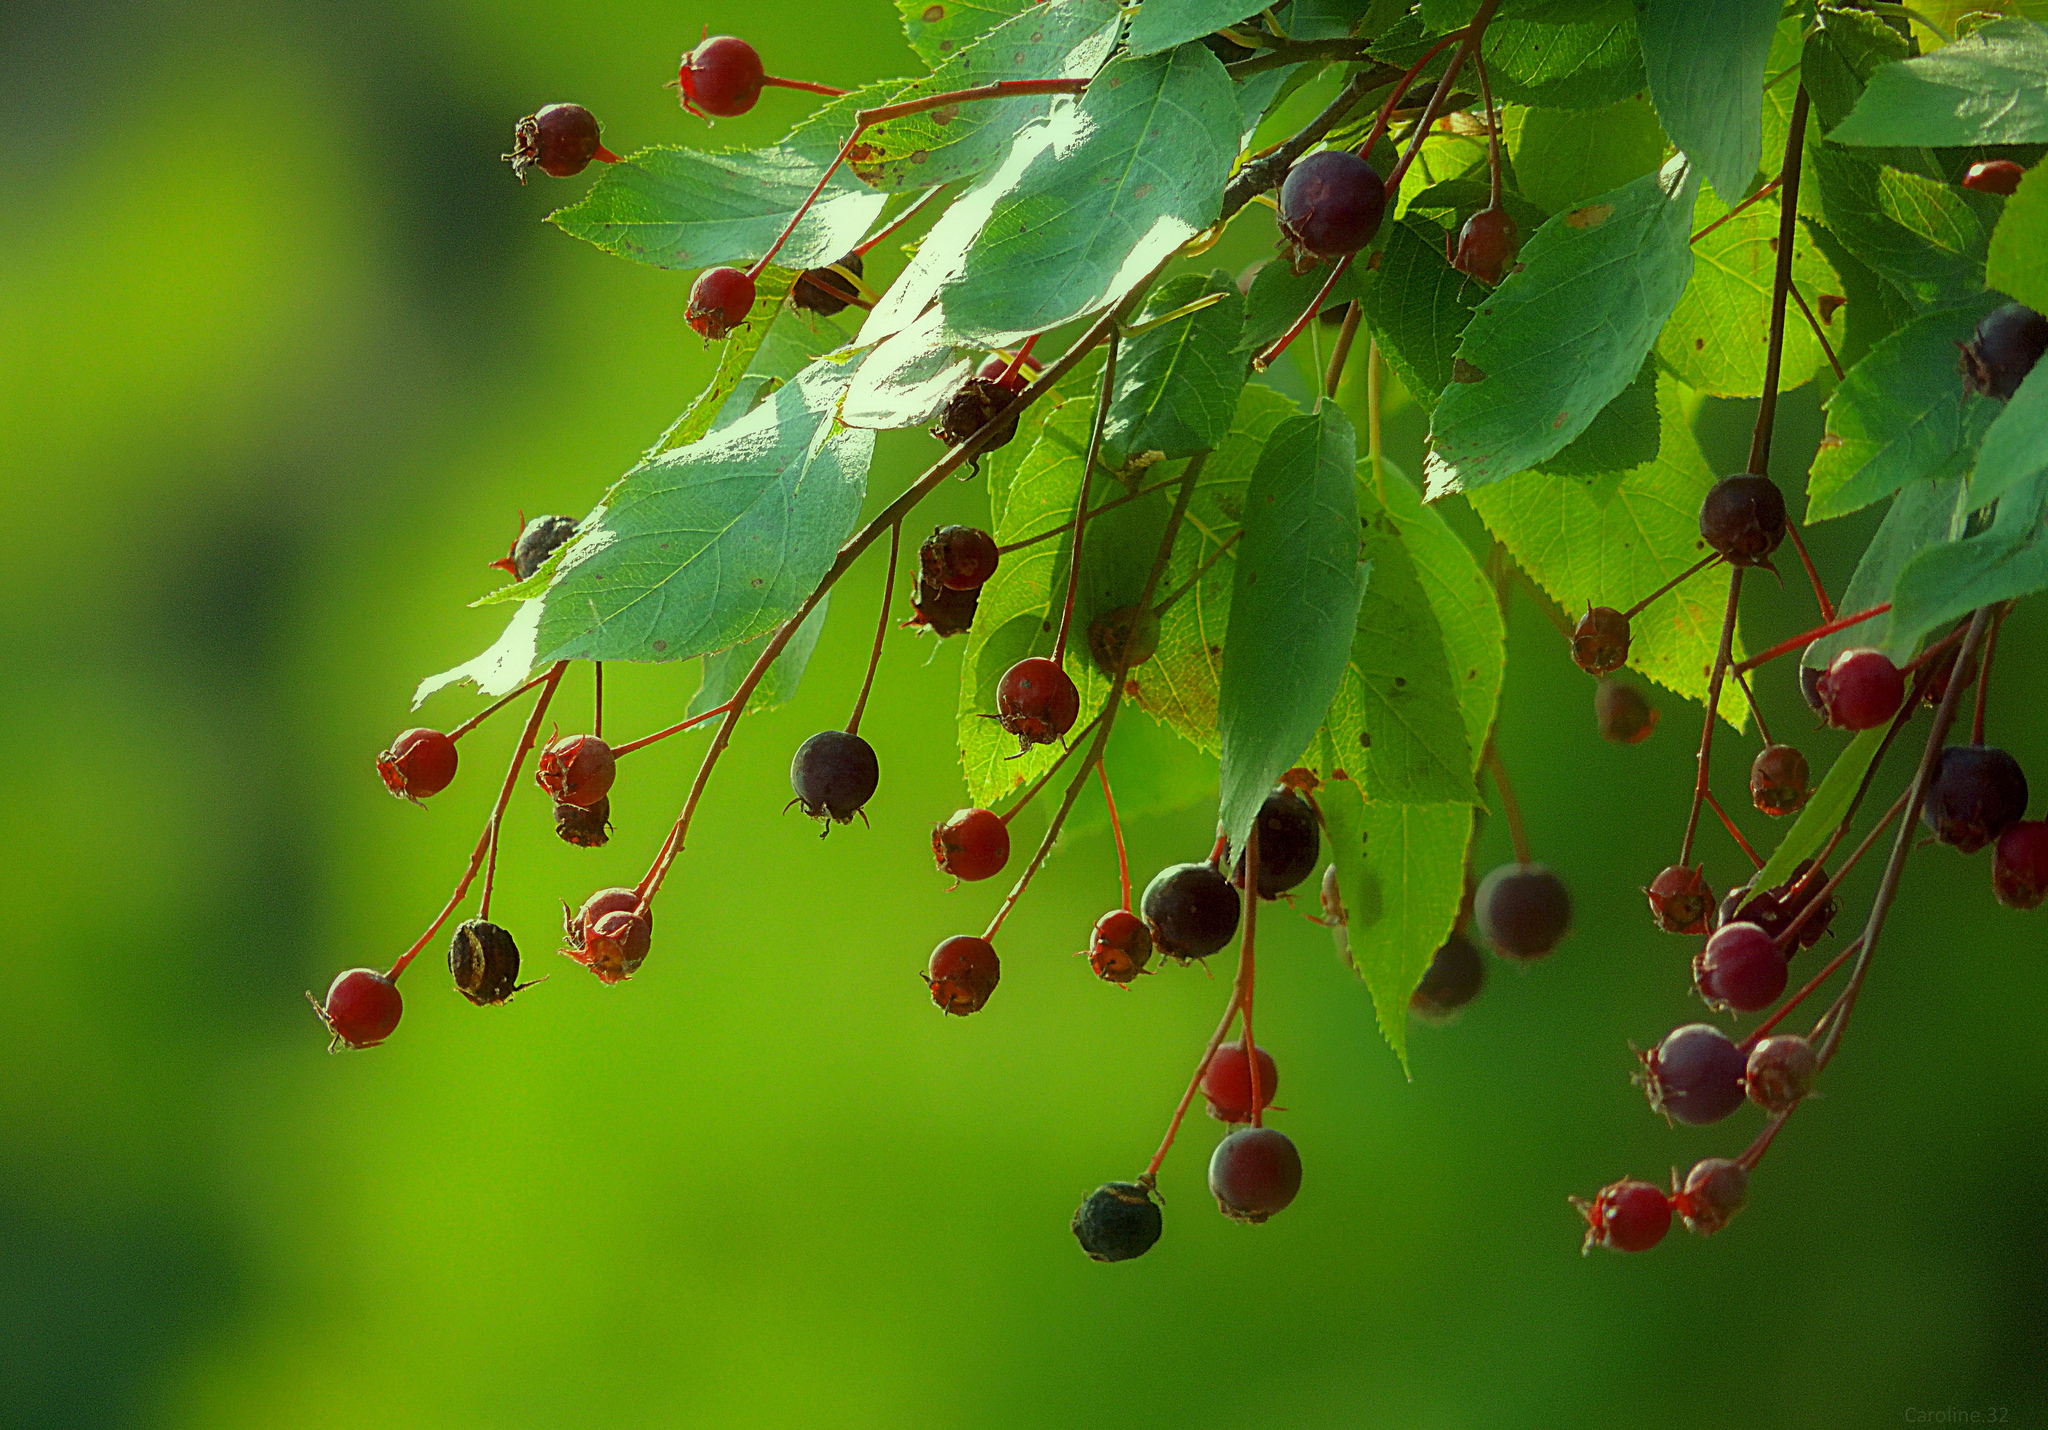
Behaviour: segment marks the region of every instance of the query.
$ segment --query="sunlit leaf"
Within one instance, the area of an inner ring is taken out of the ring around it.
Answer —
[[[2016,17],[1989,23],[1928,55],[1885,66],[1873,74],[1854,110],[1829,133],[1831,141],[1845,145],[1958,147],[2048,142],[2048,30],[2030,20]]]
[[[1761,100],[1766,61],[1782,8],[1777,0],[1644,0],[1638,21],[1650,95],[1666,134],[1689,158],[1726,207],[1748,192],[1759,166],[1761,153]]]
[[[1781,206],[1767,199],[1724,221],[1692,245],[1695,263],[1693,276],[1658,340],[1656,352],[1686,384],[1712,396],[1756,396],[1762,393],[1769,344]],[[1810,380],[1825,365],[1825,356],[1814,333],[1788,299],[1779,382],[1781,392]],[[1811,304],[1818,294],[1839,292],[1839,281],[1826,258],[1801,226],[1796,226],[1792,278]],[[1704,231],[1727,214],[1726,204],[1702,190],[1695,209],[1694,231]]]
[[[1230,276],[1218,270],[1207,275],[1185,274],[1159,285],[1132,320],[1139,326],[1214,293],[1222,296],[1212,305],[1141,333],[1124,343],[1119,354],[1116,385],[1103,436],[1102,461],[1114,471],[1141,453],[1160,452],[1170,459],[1212,449],[1227,433],[1247,372],[1242,358],[1234,355],[1243,321],[1244,301]]]

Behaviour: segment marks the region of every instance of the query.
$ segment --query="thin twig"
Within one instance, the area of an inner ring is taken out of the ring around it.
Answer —
[[[1720,638],[1706,702],[1706,713],[1697,763],[1696,784],[1678,861],[1681,866],[1689,864],[1700,813],[1708,788],[1710,757],[1715,726],[1719,717],[1719,701],[1725,675],[1731,664],[1730,657],[1744,572],[1744,568],[1737,566],[1732,570],[1723,628]]]
[[[1483,762],[1498,791],[1518,863],[1526,865],[1533,862],[1530,846],[1520,808],[1507,775],[1504,763],[1494,743],[1490,739],[1483,752]]]
[[[1119,343],[1119,332],[1113,328],[1106,338],[1100,393],[1080,478],[1066,595],[1051,658],[1056,665],[1063,661],[1077,599],[1083,553],[1089,492],[1113,395]]]
[[[848,734],[856,734],[873,685],[887,632],[897,570],[903,521],[900,517],[890,528],[889,558],[883,588],[877,631],[862,685],[846,729]]]
[[[1783,352],[1785,300],[1790,286],[1795,242],[1802,148],[1808,110],[1808,94],[1802,82],[1797,92],[1788,129],[1779,201],[1781,209],[1769,344],[1761,400],[1746,471],[1767,475]]]

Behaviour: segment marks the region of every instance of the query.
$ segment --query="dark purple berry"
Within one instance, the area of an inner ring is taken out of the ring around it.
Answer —
[[[1475,915],[1480,931],[1497,952],[1506,957],[1525,960],[1543,957],[1552,951],[1570,928],[1571,899],[1562,881],[1544,865],[1532,863],[1503,865],[1490,872],[1481,883],[1475,899]]]
[[[558,837],[577,848],[602,848],[609,840],[611,806],[607,795],[587,807],[557,801],[553,807],[554,826]]]
[[[1320,836],[1315,814],[1305,800],[1291,789],[1276,787],[1265,799],[1256,817],[1260,858],[1258,896],[1271,901],[1302,883],[1317,868],[1320,852]],[[1233,871],[1232,884],[1239,888],[1243,885],[1245,857],[1240,851]]]
[[[1292,1141],[1273,1128],[1246,1127],[1229,1135],[1216,1147],[1209,1164],[1208,1183],[1222,1213],[1237,1221],[1257,1225],[1288,1206],[1298,1194],[1302,1177],[1301,1161]]]
[[[930,429],[931,435],[951,447],[967,441],[1010,407],[1015,394],[995,381],[975,377],[967,380],[942,407],[938,422]],[[1016,435],[1021,412],[1009,410],[970,459],[970,466],[978,473],[980,456],[1007,445]]]
[[[1745,1055],[1732,1040],[1714,1026],[1697,1022],[1676,1028],[1651,1052],[1638,1054],[1643,1064],[1635,1079],[1644,1088],[1651,1107],[1672,1121],[1705,1126],[1730,1115],[1744,1100]]]
[[[1803,1037],[1783,1035],[1764,1038],[1751,1049],[1746,1065],[1745,1084],[1749,1099],[1772,1113],[1787,1112],[1810,1092],[1819,1071],[1818,1059],[1810,1043]]]
[[[1623,613],[1612,607],[1590,607],[1571,633],[1572,660],[1587,673],[1599,678],[1623,666],[1627,660],[1631,639],[1630,621]]]
[[[1998,839],[1994,859],[1994,893],[1999,902],[2007,907],[2023,911],[2035,909],[2048,897],[2048,821],[2021,821],[2008,825]]]
[[[1141,900],[1141,909],[1155,948],[1163,955],[1182,961],[1209,956],[1224,947],[1236,933],[1241,913],[1239,894],[1215,867],[1206,863],[1185,863],[1164,868],[1148,885]]]
[[[1626,745],[1639,744],[1653,732],[1661,713],[1633,684],[1609,678],[1601,680],[1595,691],[1595,709],[1597,726],[1601,737],[1611,743]]]
[[[856,287],[844,274],[835,270],[844,269],[857,277],[864,276],[864,263],[861,254],[849,253],[829,267],[805,270],[798,275],[790,294],[791,305],[800,310],[823,316],[832,316],[841,312],[859,296]]]
[[[2026,777],[2015,759],[2003,749],[1978,745],[1946,747],[1940,754],[1921,811],[1922,823],[1941,841],[1966,854],[1976,853],[2025,815],[2029,794]]]
[[[1721,1011],[1756,1012],[1768,1006],[1782,994],[1788,980],[1787,960],[1766,931],[1755,923],[1739,922],[1723,926],[1710,937],[1704,949],[1695,957],[1693,969],[1696,989],[1709,1006]]]
[[[1707,1158],[1696,1163],[1689,1173],[1682,1188],[1671,1198],[1673,1210],[1683,1217],[1689,1230],[1704,1237],[1722,1229],[1746,1203],[1749,1174],[1738,1162],[1723,1158]]]
[[[791,785],[803,813],[825,823],[825,832],[829,832],[829,820],[848,824],[874,794],[879,780],[878,760],[867,740],[843,730],[826,730],[807,739],[793,756],[790,773]]]
[[[1740,566],[1763,565],[1785,536],[1787,516],[1781,489],[1767,476],[1745,473],[1724,478],[1709,491],[1700,509],[1699,528],[1703,539],[1732,564]]]
[[[618,163],[620,158],[602,146],[597,119],[585,108],[577,104],[559,103],[546,106],[515,124],[515,150],[503,157],[523,185],[527,169],[535,167],[554,178],[570,177],[582,171],[593,158],[609,163]]]
[[[2048,318],[2024,305],[2010,302],[1992,311],[1977,325],[1971,342],[1963,346],[1959,365],[1968,385],[1980,394],[2002,400],[2010,399],[2048,347]]]
[[[1324,150],[1294,163],[1281,187],[1279,198],[1279,225],[1282,233],[1300,249],[1329,260],[1355,252],[1371,243],[1380,226],[1387,200],[1381,176],[1365,159],[1348,150]]]
[[[478,918],[459,924],[452,937],[447,963],[456,989],[477,1006],[501,1005],[525,985],[519,984],[520,956],[512,936],[502,927]]]
[[[1162,1232],[1162,1213],[1146,1186],[1136,1183],[1114,1182],[1102,1185],[1089,1195],[1076,1211],[1070,1226],[1085,1253],[1098,1262],[1117,1262],[1141,1256],[1157,1242]]]
[[[913,615],[904,625],[924,628],[943,638],[964,633],[971,629],[978,606],[979,590],[954,590],[926,581],[920,576],[913,601]]]
[[[1410,998],[1410,1010],[1426,1022],[1439,1023],[1446,1021],[1478,995],[1484,985],[1486,971],[1483,956],[1463,933],[1454,931],[1434,955],[1431,964]]]

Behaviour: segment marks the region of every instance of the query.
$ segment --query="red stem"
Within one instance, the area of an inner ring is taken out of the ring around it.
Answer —
[[[850,91],[812,82],[792,80],[778,77],[764,75],[762,81],[764,85],[782,87],[832,97],[842,96]]]
[[[1709,790],[1704,793],[1705,802],[1717,815],[1731,837],[1751,860],[1755,868],[1761,869],[1765,862],[1756,852],[1732,821],[1718,800]]]
[[[1810,981],[1783,1003],[1777,1011],[1749,1034],[1737,1047],[1746,1052],[1765,1037],[1792,1011],[1814,992],[1861,948],[1861,937],[1848,945],[1817,973]]]
[[[1132,891],[1127,854],[1121,825],[1106,771],[1106,761],[1099,761],[1096,766],[1104,797],[1117,854],[1121,892],[1121,908],[1128,913],[1132,908]]]
[[[1738,566],[1732,572],[1724,621],[1706,703],[1706,714],[1697,763],[1696,784],[1678,861],[1679,865],[1689,865],[1701,809],[1707,794],[1712,742],[1717,721],[1719,700],[1726,672],[1730,667],[1730,657],[1744,569]]]
[[[527,691],[547,680],[545,673],[530,680],[496,701],[448,733],[450,740],[455,741],[478,726],[485,720]]]
[[[1890,601],[1846,617],[1831,617],[1821,626],[1781,642],[1762,653],[1751,657],[1734,668],[1739,673],[1745,673],[1785,654],[1802,649],[1812,642],[1888,612],[1892,609]]]
[[[1836,609],[1827,594],[1796,523],[1787,521],[1787,533],[1790,537],[1811,582],[1824,623],[1836,618]]]
[[[929,190],[882,229],[851,250],[851,254],[863,256],[886,239],[938,197],[945,187],[942,183]]]
[[[1500,795],[1504,814],[1518,863],[1532,864],[1531,850],[1519,806],[1508,778],[1504,763],[1493,743],[1489,741],[1483,753],[1483,761]]]
[[[1042,334],[1033,334],[1023,343],[998,380],[1001,385],[1007,386],[1028,358],[1030,353]],[[1084,489],[1087,484],[1084,477]]]
[[[1846,373],[1825,332],[1795,283],[1790,286],[1789,292],[1823,350],[1838,381],[1846,380]]]
[[[1390,124],[1392,115],[1421,71],[1445,48],[1464,39],[1469,32],[1469,27],[1445,34],[1424,53],[1420,59],[1397,80],[1378,113],[1374,125],[1365,142],[1354,151],[1361,157],[1369,158],[1373,149],[1385,134]]]
[[[688,718],[674,725],[624,745],[613,747],[612,753],[615,759],[725,714],[731,708],[728,703]]]
[[[1796,938],[1799,931],[1834,895],[1848,875],[1874,844],[1880,835],[1903,810],[1910,795],[1909,791],[1903,793],[1890,809],[1872,828],[1843,865],[1816,894],[1810,896],[1798,915],[1773,941],[1783,947]],[[1816,858],[1807,873],[1793,887],[1791,894],[1796,898],[1804,886],[1822,867],[1822,860]]]
[[[1285,333],[1253,361],[1253,370],[1262,372],[1274,362],[1322,309],[1327,298],[1351,262],[1351,255],[1346,255],[1333,264],[1331,274],[1312,302]]]
[[[1688,244],[1695,244],[1702,238],[1764,198],[1775,192],[1783,181],[1781,175],[1761,186],[1753,193],[1739,202],[1726,213],[1706,227],[1690,236]]]
[[[1419,155],[1439,111],[1448,98],[1456,75],[1466,60],[1477,52],[1485,32],[1501,0],[1482,0],[1465,32],[1463,39],[1417,120],[1409,147],[1384,181],[1385,191],[1397,197],[1401,180]]]
[[[1253,1011],[1255,976],[1254,948],[1258,898],[1257,892],[1259,865],[1259,828],[1255,817],[1246,841],[1243,895],[1243,933],[1240,946],[1239,981],[1242,990],[1239,1001],[1242,1018],[1242,1045],[1248,1068],[1250,1082],[1252,1126],[1262,1126],[1262,1105],[1259,1068],[1253,1030]]]
[[[603,661],[593,661],[594,684],[593,693],[593,735],[601,741],[603,728]]]
[[[890,529],[890,551],[877,631],[863,683],[852,714],[846,727],[847,733],[856,735],[874,681],[888,628],[890,610],[898,561],[902,522],[900,518]]]
[[[1632,620],[1657,600],[1684,582],[1721,559],[1720,553],[1714,552],[1671,579],[1623,613],[1625,619]]]

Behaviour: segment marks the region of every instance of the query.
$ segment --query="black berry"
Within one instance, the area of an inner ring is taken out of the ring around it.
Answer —
[[[716,267],[703,271],[694,282],[689,295],[686,317],[689,326],[709,341],[723,340],[731,330],[746,322],[755,299],[756,283],[747,273],[733,267]]]
[[[1696,1163],[1689,1173],[1682,1188],[1671,1199],[1672,1209],[1683,1217],[1689,1230],[1703,1237],[1721,1230],[1746,1203],[1749,1175],[1740,1163],[1726,1158],[1707,1158]]]
[[[1676,1028],[1651,1052],[1638,1054],[1643,1064],[1635,1079],[1644,1088],[1651,1107],[1671,1121],[1705,1126],[1726,1117],[1744,1102],[1745,1054],[1723,1033],[1711,1024],[1695,1023]]]
[[[1769,1006],[1783,993],[1788,979],[1787,961],[1768,932],[1752,922],[1736,922],[1717,929],[1693,963],[1696,990],[1710,1007],[1720,1011],[1755,1012]]]
[[[1260,897],[1271,901],[1302,883],[1318,866],[1320,851],[1319,829],[1314,812],[1300,795],[1285,787],[1276,787],[1265,799],[1256,817],[1260,859],[1258,890]],[[1233,871],[1232,884],[1242,889],[1245,859],[1241,851]]]
[[[1002,676],[997,689],[998,720],[1003,729],[1019,738],[1020,751],[1034,745],[1054,742],[1069,732],[1079,715],[1080,696],[1072,680],[1055,661],[1042,657],[1028,657],[1011,666]]]
[[[878,760],[871,746],[863,738],[842,730],[827,730],[808,738],[791,759],[790,783],[804,814],[825,821],[850,822],[874,794],[879,778]]]
[[[1119,908],[1104,914],[1094,925],[1087,954],[1091,968],[1104,981],[1127,986],[1143,972],[1153,952],[1151,932],[1143,919],[1128,910]]]
[[[1820,1069],[1815,1051],[1805,1038],[1787,1035],[1768,1037],[1758,1042],[1750,1052],[1745,1070],[1745,1084],[1749,1099],[1772,1113],[1787,1112],[1809,1093]]]
[[[1966,854],[1976,853],[2025,815],[2029,795],[2026,777],[2015,759],[2003,749],[1976,745],[1946,747],[1940,754],[1921,811],[1922,823],[1941,841]]]
[[[1136,1183],[1110,1182],[1095,1189],[1076,1210],[1070,1227],[1084,1251],[1097,1262],[1117,1262],[1141,1256],[1157,1243],[1162,1231],[1162,1212],[1146,1187]]]
[[[1661,929],[1672,933],[1693,935],[1706,933],[1714,907],[1713,892],[1704,877],[1703,865],[1698,868],[1670,866],[1661,871],[1644,890],[1654,917]]]
[[[536,781],[556,802],[588,807],[605,798],[615,779],[615,758],[608,743],[593,735],[576,735],[551,741],[541,752],[537,762]]]
[[[567,942],[561,953],[591,970],[601,982],[611,986],[632,976],[644,962],[651,948],[652,906],[643,908],[637,890],[614,886],[594,893],[574,912],[564,909]]]
[[[1014,393],[995,381],[975,376],[967,380],[941,408],[938,422],[930,429],[931,435],[949,446],[956,446],[972,437],[1012,404]],[[1009,411],[970,459],[970,465],[978,473],[980,456],[1007,445],[1016,435],[1021,412]]]
[[[574,534],[578,523],[573,518],[563,515],[548,515],[535,518],[524,526],[505,557],[489,564],[492,568],[505,570],[517,580],[523,581],[534,574],[550,555]]]
[[[1090,653],[1098,669],[1106,676],[1114,676],[1121,665],[1131,671],[1142,665],[1156,653],[1160,629],[1159,617],[1149,608],[1126,606],[1112,611],[1091,622],[1087,635]]]
[[[587,807],[557,801],[553,807],[553,819],[557,836],[573,846],[587,848],[602,848],[609,840],[611,806],[607,795]]]
[[[1971,342],[1963,346],[1959,365],[1968,385],[1980,394],[2002,400],[2011,398],[2048,346],[2048,318],[2020,304],[2008,303],[1991,312],[1977,325]]]
[[[1794,747],[1779,744],[1765,746],[1753,762],[1750,774],[1750,790],[1754,807],[1768,816],[1779,817],[1796,812],[1804,806],[1809,794],[1810,768],[1804,755]]]
[[[929,961],[925,977],[934,1003],[948,1014],[965,1016],[981,1010],[996,988],[1000,977],[999,959],[991,944],[980,938],[962,935],[946,939],[936,947]]]
[[[745,41],[731,36],[706,37],[697,47],[682,56],[677,76],[682,107],[701,116],[734,117],[745,113],[757,103],[765,83],[764,66],[755,48]]]
[[[938,528],[921,544],[919,554],[921,579],[929,583],[960,591],[979,589],[992,577],[999,565],[999,551],[995,540],[988,532],[968,526],[953,525]]]
[[[577,104],[561,103],[546,106],[516,123],[514,150],[503,157],[521,183],[525,182],[527,169],[535,167],[554,178],[570,177],[582,171],[593,158],[615,164],[619,157],[602,147],[597,119],[585,108]]]
[[[1292,165],[1279,193],[1279,225],[1283,234],[1300,249],[1321,258],[1337,258],[1357,251],[1372,242],[1381,224],[1387,198],[1381,176],[1365,159],[1348,150],[1327,150],[1308,156]]]
[[[1838,653],[1818,682],[1818,691],[1828,723],[1835,728],[1860,731],[1886,723],[1896,714],[1905,697],[1905,677],[1885,653],[1872,648],[1854,648]]]
[[[1746,473],[1724,478],[1709,491],[1701,507],[1699,522],[1700,535],[1732,564],[1740,566],[1763,565],[1785,536],[1787,516],[1783,495],[1775,483],[1766,476]]]
[[[447,961],[456,989],[477,1006],[502,1004],[523,986],[519,983],[520,955],[511,934],[502,927],[478,918],[461,923],[453,933]]]
[[[1518,959],[1535,959],[1549,954],[1570,928],[1571,899],[1562,881],[1544,865],[1531,863],[1502,865],[1489,873],[1479,887],[1475,901],[1475,916],[1484,938],[1503,956]]]
[[[1818,713],[1824,713],[1825,707],[1821,692],[1821,684],[1825,673],[1822,668],[1802,664],[1799,669],[1799,681],[1802,697],[1809,708]]]
[[[1240,896],[1218,870],[1208,863],[1185,863],[1164,868],[1147,886],[1140,905],[1155,948],[1163,955],[1181,960],[1207,957],[1224,947],[1237,932],[1240,915]]]
[[[1825,867],[1808,878],[1814,862],[1801,859],[1785,883],[1755,894],[1749,884],[1730,890],[1719,910],[1718,922],[1723,925],[1746,921],[1761,927],[1775,942],[1825,888],[1829,880]],[[1800,924],[1795,948],[1810,948],[1826,934],[1837,909],[1831,895],[1823,906]]]
[[[306,995],[331,1033],[330,1052],[342,1047],[359,1050],[380,1044],[394,1031],[402,1015],[402,1000],[394,981],[375,969],[359,968],[340,973],[329,987],[325,1000],[315,1000],[309,991]]]
[[[1573,660],[1581,669],[1594,676],[1604,676],[1627,662],[1631,639],[1630,621],[1623,613],[1612,607],[1590,607],[1574,628],[1571,641]]]
[[[1484,957],[1463,933],[1454,931],[1449,938],[1436,952],[1428,969],[1410,998],[1410,1010],[1426,1022],[1442,1023],[1476,997],[1485,983]]]
[[[2008,825],[1998,839],[1994,859],[1994,894],[2000,903],[2010,908],[2024,911],[2036,908],[2048,897],[2048,821],[2021,821]]]
[[[1489,286],[1498,285],[1506,266],[1514,259],[1519,239],[1517,225],[1504,209],[1488,208],[1473,214],[1465,223],[1455,239],[1446,233],[1447,258],[1453,268]]]
[[[1595,1245],[1627,1253],[1647,1250],[1658,1244],[1668,1232],[1672,1211],[1672,1201],[1657,1186],[1637,1180],[1622,1180],[1602,1189],[1591,1204],[1573,1199],[1589,1225],[1581,1250],[1588,1254]]]
[[[790,302],[795,308],[822,316],[832,316],[841,312],[858,297],[857,290],[844,274],[834,270],[843,268],[857,277],[864,276],[864,263],[861,254],[849,253],[829,267],[805,270],[800,273],[791,290]]]
[[[1601,737],[1611,743],[1630,745],[1641,743],[1653,732],[1661,713],[1633,684],[1609,678],[1601,680],[1595,691],[1596,724]]]
[[[1249,1127],[1232,1133],[1216,1146],[1209,1165],[1208,1183],[1221,1211],[1235,1221],[1257,1224],[1289,1206],[1300,1189],[1302,1169],[1297,1149],[1285,1135],[1271,1128]]]

